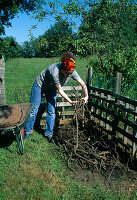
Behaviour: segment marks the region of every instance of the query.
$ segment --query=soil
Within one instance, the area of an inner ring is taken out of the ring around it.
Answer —
[[[136,190],[137,192],[137,172],[135,171],[129,170],[125,171],[124,169],[120,170],[118,168],[116,173],[116,170],[109,178],[109,174],[106,174],[106,177],[100,173],[98,171],[94,170],[93,171],[89,169],[90,170],[85,169],[77,168],[75,172],[77,173],[71,172],[69,171],[68,173],[72,178],[76,180],[83,185],[83,184],[88,187],[92,187],[90,186],[93,185],[98,184],[104,186],[104,188],[107,188],[111,190],[111,192],[118,193],[127,192],[134,193]]]
[[[84,128],[79,124],[79,128],[78,139],[76,134],[77,130],[75,121],[72,121],[67,124],[61,125],[56,128],[56,134],[55,139],[56,137],[57,144],[63,148],[63,160],[64,156],[68,167],[68,174],[74,178],[79,182],[89,187],[93,184],[98,183],[104,185],[105,188],[111,189],[111,191],[116,193],[121,192],[127,191],[130,193],[135,193],[137,190],[137,161],[136,157],[132,158],[128,148],[120,146],[115,139],[109,140],[107,134],[99,128],[98,128],[94,122],[90,121],[86,121]],[[76,150],[76,147],[78,141],[78,147]]]

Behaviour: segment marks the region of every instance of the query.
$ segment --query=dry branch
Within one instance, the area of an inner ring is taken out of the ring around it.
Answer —
[[[84,169],[95,169],[102,173],[106,176],[104,173],[109,172],[107,176],[109,180],[115,169],[117,167],[121,168],[120,158],[119,158],[117,150],[115,141],[112,141],[108,140],[107,135],[91,120],[91,115],[88,109],[87,105],[84,104],[83,101],[79,101],[79,103],[75,105],[75,113],[73,118],[70,122],[63,125],[59,125],[57,128],[56,133],[56,139],[57,143],[62,145],[63,146],[65,155],[67,160],[68,166],[72,171],[78,166],[79,166]],[[71,163],[73,163],[73,167],[72,168]]]

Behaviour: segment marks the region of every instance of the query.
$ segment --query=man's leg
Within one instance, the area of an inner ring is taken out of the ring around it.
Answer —
[[[31,111],[30,112],[29,120],[27,122],[25,128],[26,136],[25,140],[26,139],[30,136],[31,136],[32,131],[36,118],[38,111],[41,101],[41,88],[36,84],[38,83],[34,82],[31,93],[31,97],[30,102],[33,103],[33,107]]]
[[[47,102],[47,110],[46,125],[46,129],[45,136],[48,136],[49,139],[52,139],[54,126],[55,120],[55,112],[56,96],[56,91],[51,91],[53,92],[47,92],[46,96]]]

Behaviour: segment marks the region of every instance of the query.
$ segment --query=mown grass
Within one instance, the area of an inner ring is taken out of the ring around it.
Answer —
[[[30,98],[31,90],[31,88],[35,80],[37,75],[48,66],[53,63],[58,63],[60,60],[60,58],[38,58],[24,59],[20,58],[18,59],[14,59],[6,62],[6,73],[5,77],[6,91],[6,98],[7,104],[10,104],[22,102],[28,102]],[[78,72],[85,81],[86,79],[86,73],[87,63],[88,63],[86,59],[83,59],[81,62],[80,58],[77,62],[77,66],[76,68]],[[75,81],[70,81],[69,84],[77,85],[77,82]]]
[[[47,141],[43,136],[34,131],[32,137],[28,140],[24,140],[25,150],[25,155],[19,155],[16,141],[12,139],[13,134],[7,137],[0,135],[0,200],[14,200],[18,199],[23,200],[78,200],[76,199],[85,200],[132,200],[136,200],[137,194],[134,189],[129,191],[128,186],[123,188],[122,182],[119,179],[117,185],[106,186],[103,181],[97,180],[91,181],[91,184],[84,182],[84,180],[80,182],[77,179],[78,174],[72,174],[68,169],[65,160],[62,156],[62,149],[56,145],[50,144]],[[34,58],[32,59],[17,59],[11,60],[6,63],[6,92],[7,104],[25,102],[29,101],[31,89],[33,83],[38,73],[39,73],[49,65],[60,60],[59,58],[47,59],[38,59]],[[78,72],[85,81],[86,78],[86,70],[88,63],[86,59],[78,59],[76,68]]]
[[[31,90],[31,88],[35,80],[37,75],[48,66],[53,63],[58,63],[60,60],[60,58],[34,58],[28,59],[20,58],[18,59],[13,59],[6,62],[6,73],[5,77],[6,87],[6,100],[7,104],[13,104],[21,102],[28,102],[30,98]],[[109,77],[111,78],[106,80],[106,78],[102,75],[98,75],[93,72],[93,81],[92,79],[93,86],[96,86],[102,88],[108,89],[114,92],[115,92],[116,80],[116,78]],[[76,70],[83,80],[86,81],[87,73],[87,68],[90,67],[88,63],[88,59],[82,59],[78,58],[76,64]],[[132,99],[136,99],[136,85],[128,85],[123,82],[122,83],[122,89],[121,94],[124,96],[128,96]],[[72,85],[77,85],[77,81],[71,81],[67,84]]]
[[[15,140],[9,146],[0,148],[0,199],[3,200],[31,200],[29,199],[38,200],[78,200],[76,199],[85,200],[94,200],[98,199],[113,200],[124,200],[135,199],[135,192],[123,191],[111,191],[111,188],[107,187],[100,182],[96,181],[91,184],[90,186],[83,183],[79,183],[76,179],[71,177],[71,173],[69,174],[66,164],[61,156],[62,152],[60,148],[54,144],[48,143],[43,136],[38,134],[37,132],[33,132],[33,136],[29,140],[25,140],[24,144],[25,146],[25,155],[19,155],[17,145]],[[123,188],[122,187],[119,182],[119,187]],[[77,177],[77,174],[74,175]]]

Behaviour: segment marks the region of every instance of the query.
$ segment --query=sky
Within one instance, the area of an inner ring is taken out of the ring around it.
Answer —
[[[46,20],[42,22],[37,23],[37,21],[31,18],[28,15],[19,13],[14,19],[10,21],[12,24],[12,26],[7,28],[6,26],[5,29],[5,33],[4,37],[7,36],[13,36],[20,45],[25,41],[28,41],[30,37],[29,34],[29,29],[31,29],[32,25],[38,24],[36,29],[32,31],[33,34],[36,38],[41,35],[45,33],[44,32],[50,28],[50,26],[54,24],[54,22],[53,20],[49,21]]]
[[[43,22],[39,22],[32,18],[28,15],[24,13],[18,13],[18,15],[16,15],[14,19],[10,21],[12,24],[12,26],[7,28],[6,26],[5,29],[5,33],[4,37],[7,36],[11,36],[15,38],[17,42],[21,45],[24,41],[28,41],[30,38],[29,34],[29,30],[33,25],[37,24],[37,28],[36,29],[32,31],[34,37],[36,38],[41,35],[43,35],[45,31],[46,31],[51,27],[49,26],[54,25],[55,21],[55,19],[53,22],[53,18],[50,18],[50,20],[44,20]],[[68,3],[68,0],[63,0],[63,4]],[[80,0],[80,1],[82,4],[84,0]]]

